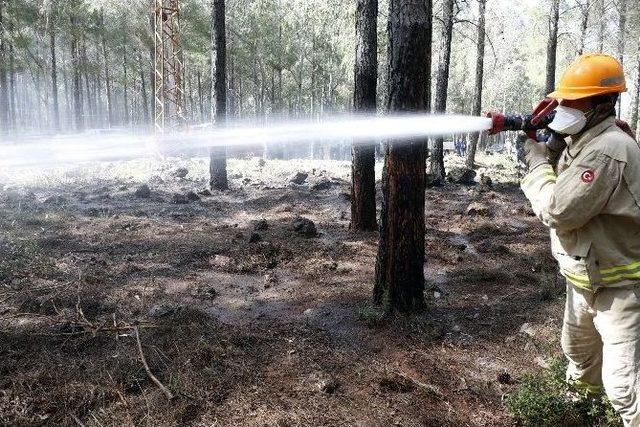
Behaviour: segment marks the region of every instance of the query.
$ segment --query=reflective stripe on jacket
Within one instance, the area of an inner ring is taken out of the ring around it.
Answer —
[[[536,214],[551,230],[551,244],[553,254],[560,266],[561,273],[574,285],[592,290],[599,286],[621,286],[640,283],[640,145],[615,125],[615,119],[610,117],[587,131],[574,141],[570,140],[555,169],[549,164],[538,166],[523,178],[521,185]]]

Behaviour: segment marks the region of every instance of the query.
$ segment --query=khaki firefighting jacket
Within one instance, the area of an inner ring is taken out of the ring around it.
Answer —
[[[562,154],[555,169],[549,164],[543,164],[528,173],[524,178],[521,185],[536,214],[551,231],[552,252],[559,264],[562,275],[575,285],[587,289],[595,289],[602,286],[621,286],[640,283],[640,145],[616,126],[614,117],[610,117],[582,134],[574,141],[568,138],[568,146]]]

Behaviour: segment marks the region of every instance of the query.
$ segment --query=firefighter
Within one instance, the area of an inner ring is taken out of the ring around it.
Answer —
[[[613,57],[602,54],[588,54],[579,57],[568,67],[556,90],[547,96],[559,100],[555,117],[548,127],[567,142],[559,153],[550,153],[546,145],[529,138],[525,144],[525,158],[529,170],[521,185],[537,216],[550,230],[552,251],[567,282],[566,302],[561,339],[563,351],[569,362],[566,379],[577,391],[597,395],[603,390],[627,426],[640,426],[640,148],[637,142],[616,124],[615,106],[621,92],[627,91],[622,65]]]

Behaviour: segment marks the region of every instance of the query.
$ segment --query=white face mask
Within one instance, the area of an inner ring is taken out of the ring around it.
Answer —
[[[561,134],[568,135],[574,135],[580,132],[585,126],[587,122],[587,116],[580,110],[564,106],[558,106],[556,109],[556,113],[554,119],[548,126],[551,129]]]

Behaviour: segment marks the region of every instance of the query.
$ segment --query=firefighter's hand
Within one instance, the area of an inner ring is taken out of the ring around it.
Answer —
[[[619,119],[616,119],[616,125],[635,140],[636,138],[635,132],[631,129],[628,123]]]
[[[548,163],[547,156],[547,151],[545,143],[540,143],[530,138],[525,141],[524,146],[524,161],[530,171],[534,169],[542,164]]]

